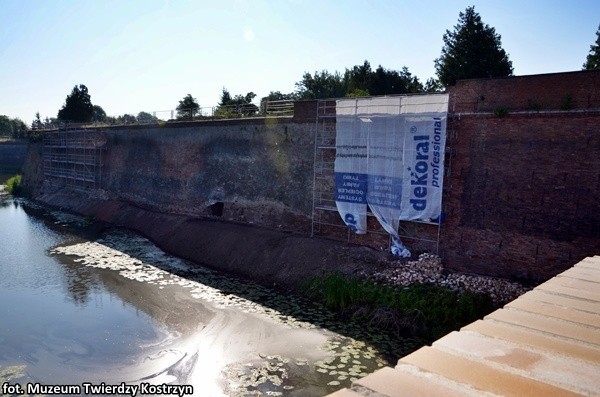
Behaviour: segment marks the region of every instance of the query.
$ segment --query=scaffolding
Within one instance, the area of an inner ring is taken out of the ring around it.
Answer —
[[[335,173],[334,169],[336,154],[336,100],[319,100],[317,106],[314,154],[313,204],[312,213],[312,235],[335,238],[363,244],[382,249],[389,249],[391,245],[391,237],[380,225],[373,213],[367,208],[367,234],[362,236],[354,233],[345,225],[338,213],[335,200]],[[406,221],[400,221],[399,235],[408,248],[416,252],[430,252],[440,255],[440,232],[442,222]],[[449,176],[451,155],[445,155],[445,175]],[[448,138],[447,145],[452,143],[453,132],[448,127],[447,134]],[[444,186],[444,192],[451,188]]]
[[[87,190],[100,189],[102,182],[102,154],[106,146],[106,135],[104,131],[99,129],[89,129],[64,127],[58,130],[44,131],[43,146],[44,174],[45,183],[54,187],[67,187],[77,190]]]

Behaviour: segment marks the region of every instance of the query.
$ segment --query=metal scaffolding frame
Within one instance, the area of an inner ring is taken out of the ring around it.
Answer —
[[[314,153],[314,166],[312,224],[311,235],[317,235],[339,237],[345,233],[347,242],[357,239],[352,231],[347,227],[339,216],[334,197],[334,168],[336,153],[336,100],[318,100],[317,108]],[[437,223],[418,221],[400,221],[399,234],[401,238],[409,247],[418,245],[418,251],[428,251],[439,255],[441,222]],[[383,238],[387,238],[387,249],[391,247],[391,237],[382,229],[369,209],[367,215],[367,234],[376,235],[380,242]],[[450,165],[451,157],[449,148],[454,134],[449,127],[447,133],[447,144],[445,160],[445,178],[450,175]],[[444,191],[450,190],[450,186],[444,185]],[[445,208],[444,203],[441,208]]]
[[[67,187],[78,190],[100,189],[102,182],[102,168],[103,164],[102,153],[106,144],[106,135],[103,130],[97,129],[69,128],[68,126],[57,130],[45,131],[43,137],[43,155],[45,183],[55,187]]]

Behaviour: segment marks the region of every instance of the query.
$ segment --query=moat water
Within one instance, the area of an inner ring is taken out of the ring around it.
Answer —
[[[196,396],[320,396],[350,385],[352,381],[384,365],[393,364],[392,359],[415,348],[415,341],[391,339],[362,325],[341,323],[323,308],[295,297],[280,294],[255,284],[224,275],[166,254],[145,238],[126,231],[97,224],[87,219],[42,207],[0,192],[0,384],[81,385],[85,383],[115,385],[122,384],[191,385]]]

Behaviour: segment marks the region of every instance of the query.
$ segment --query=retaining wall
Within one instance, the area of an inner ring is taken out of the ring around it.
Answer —
[[[600,71],[459,81],[449,92],[450,97],[445,184],[443,202],[445,217],[441,230],[440,253],[446,267],[472,273],[543,280],[565,270],[570,264],[600,251]],[[308,234],[311,227],[316,101],[295,102],[294,117],[170,123],[151,126],[114,127],[106,129],[107,145],[103,157],[102,188],[107,199],[158,212],[210,217]],[[38,197],[49,192],[42,190],[43,168],[40,164],[40,146],[31,146],[25,179]],[[381,246],[381,235],[361,237],[360,244]],[[347,239],[346,231],[340,228],[338,238]],[[430,227],[422,233],[438,233]],[[412,233],[420,233],[417,224]]]
[[[174,123],[163,126],[116,128],[106,130],[107,144],[103,159],[102,187],[111,198],[136,204],[156,211],[201,216],[214,216],[222,219],[309,233],[312,206],[313,150],[314,122],[303,122],[289,118],[253,119],[214,121],[191,123]]]
[[[25,162],[26,158],[27,144],[24,142],[0,142],[0,174],[14,174],[18,173]]]

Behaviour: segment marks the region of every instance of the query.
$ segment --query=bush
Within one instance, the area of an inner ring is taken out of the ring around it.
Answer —
[[[11,194],[17,196],[22,194],[23,192],[23,188],[21,185],[21,175],[15,175],[7,180],[6,185],[6,191]]]

